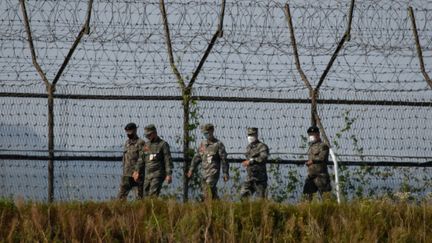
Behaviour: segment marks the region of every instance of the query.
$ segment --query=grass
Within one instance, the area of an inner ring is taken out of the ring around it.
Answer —
[[[96,203],[97,202],[76,202],[47,204],[26,202],[0,201],[0,240],[6,242],[36,241],[43,242],[214,242],[427,242],[432,236],[432,205],[428,203],[414,204],[399,202],[364,200],[344,203],[340,205],[330,201],[320,203],[316,202],[291,205],[265,201],[243,202],[245,203],[219,201],[199,203],[195,202],[181,203],[171,200],[147,199],[142,201],[126,202],[117,201]]]

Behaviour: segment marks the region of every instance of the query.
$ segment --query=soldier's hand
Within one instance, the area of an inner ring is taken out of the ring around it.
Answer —
[[[225,182],[229,180],[229,176],[228,175],[225,175],[224,174],[223,179]]]
[[[172,181],[172,176],[169,175],[165,177],[165,180],[169,185]]]
[[[193,172],[191,170],[187,172],[186,176],[189,178],[191,178],[193,174]]]
[[[242,163],[243,166],[246,167],[249,165],[249,160],[244,160]]]
[[[308,167],[313,164],[313,161],[312,160],[308,160],[306,163],[306,164]]]
[[[139,178],[139,173],[136,171],[134,171],[132,175],[133,178],[135,182],[137,182]]]

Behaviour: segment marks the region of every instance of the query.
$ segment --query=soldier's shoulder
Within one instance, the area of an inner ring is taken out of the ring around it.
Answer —
[[[263,148],[269,149],[268,148],[268,147],[265,143],[261,142],[259,142],[258,145],[258,147]]]
[[[325,143],[321,141],[319,144],[319,147],[324,150],[328,150],[329,148],[329,146]]]
[[[313,143],[309,145],[309,148],[310,152],[312,150],[316,150],[321,148],[321,142],[316,142],[314,143]]]
[[[223,142],[217,139],[216,139],[215,143],[216,143],[220,146],[224,146]]]
[[[145,141],[143,139],[139,138],[138,139],[137,143],[140,145],[144,146],[145,145]]]
[[[168,142],[164,141],[166,140],[160,139],[161,141],[160,142],[161,146],[164,146],[169,147],[169,146]]]

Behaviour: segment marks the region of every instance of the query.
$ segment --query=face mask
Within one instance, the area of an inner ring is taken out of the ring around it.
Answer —
[[[313,143],[317,141],[317,140],[316,136],[311,135],[310,137],[309,135],[309,143]]]
[[[127,136],[130,140],[131,139],[135,138],[135,134],[127,134]]]
[[[209,139],[209,133],[203,133],[203,135],[205,139]]]
[[[256,141],[256,137],[252,136],[248,136],[247,138],[249,143],[252,143]]]

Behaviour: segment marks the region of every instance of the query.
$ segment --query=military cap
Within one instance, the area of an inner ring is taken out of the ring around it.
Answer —
[[[210,123],[208,123],[202,126],[201,127],[201,131],[203,132],[210,131],[214,130],[214,125]]]
[[[150,124],[144,127],[144,134],[147,135],[153,133],[151,132],[155,132],[157,131],[155,126],[154,124]]]
[[[257,135],[258,133],[258,128],[254,127],[250,127],[252,128],[247,128],[247,134],[250,135]]]
[[[319,128],[316,126],[312,126],[308,128],[307,132],[308,134],[311,133],[320,133]]]
[[[132,122],[133,123],[128,123],[125,127],[124,129],[127,130],[132,130],[137,129],[137,125],[136,124]]]

